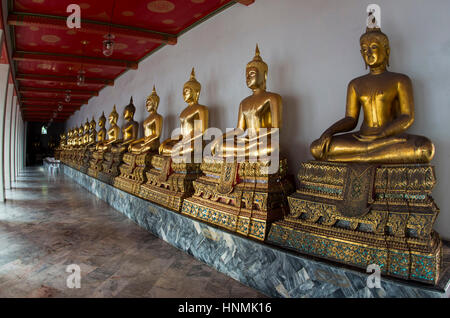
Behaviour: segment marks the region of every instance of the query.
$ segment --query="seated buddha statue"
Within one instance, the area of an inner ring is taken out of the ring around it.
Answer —
[[[208,127],[209,117],[208,107],[198,104],[199,97],[201,89],[201,84],[196,80],[194,68],[193,67],[190,78],[184,85],[183,90],[183,95],[184,101],[189,105],[179,114],[181,133],[176,137],[165,140],[159,147],[159,154],[166,156],[173,157],[178,156],[188,158],[194,154],[195,145],[197,144],[202,145],[202,136]]]
[[[144,133],[144,137],[134,141],[128,146],[128,150],[130,153],[138,155],[150,151],[154,151],[158,150],[159,144],[159,140],[162,130],[163,118],[157,111],[159,105],[160,99],[155,90],[155,86],[153,86],[152,94],[148,96],[146,103],[146,108],[149,114],[149,116],[145,119],[143,123]]]
[[[78,129],[77,148],[78,147],[82,147],[84,142],[84,128],[82,124],[81,123]]]
[[[119,140],[120,129],[118,125],[117,124],[118,117],[119,115],[116,110],[115,106],[114,104],[113,110],[110,115],[109,114],[108,120],[110,124],[110,127],[107,132],[107,139],[104,140],[96,144],[96,150],[102,152],[108,151],[112,146],[115,143]]]
[[[83,127],[83,134],[82,145],[85,146],[88,144],[89,138],[89,134],[90,124],[87,118],[86,122]]]
[[[98,124],[100,128],[98,132],[97,133],[97,143],[101,143],[105,141],[106,139],[106,127],[105,129],[106,118],[104,114],[104,112],[103,111],[101,116],[100,116]],[[95,127],[94,125],[94,129],[95,131]]]
[[[92,117],[92,119],[90,123],[89,124],[89,131],[88,135],[87,142],[86,146],[91,147],[95,144],[97,135],[96,129],[96,123],[94,117]]]
[[[405,133],[414,121],[414,104],[412,83],[409,77],[403,74],[388,71],[390,50],[388,37],[378,27],[372,28],[368,27],[366,31],[360,38],[361,53],[366,65],[370,68],[370,72],[366,75],[356,78],[349,83],[347,91],[346,113],[344,118],[335,123],[324,132],[319,139],[313,142],[310,148],[315,159],[324,161],[341,162],[387,163],[397,164],[416,163],[427,163],[431,161],[435,151],[433,143],[425,137]],[[357,125],[361,108],[364,114],[360,131],[351,132]]]
[[[123,114],[124,118],[126,121],[122,127],[123,139],[117,140],[111,148],[111,153],[120,153],[126,151],[131,143],[136,140],[138,133],[139,124],[133,119],[135,112],[136,108],[133,104],[133,99],[131,98],[129,104],[125,108]]]
[[[246,78],[247,86],[253,91],[252,95],[245,98],[240,104],[239,108],[237,128],[224,134],[221,138],[216,138],[212,144],[211,151],[214,157],[228,158],[233,157],[258,158],[258,159],[269,156],[274,153],[279,151],[278,142],[272,143],[272,135],[279,132],[282,120],[282,100],[280,95],[266,91],[266,84],[268,68],[267,64],[261,58],[258,46],[256,46],[255,55],[252,61],[247,64],[246,71]]]

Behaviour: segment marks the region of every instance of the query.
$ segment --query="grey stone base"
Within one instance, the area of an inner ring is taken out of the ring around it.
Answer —
[[[450,297],[450,285],[448,278],[439,286],[433,287],[381,277],[381,289],[369,289],[366,282],[369,274],[323,261],[319,261],[307,256],[299,255],[216,228],[167,209],[113,187],[63,164],[64,174],[138,224],[160,238],[223,273],[271,297],[400,297],[404,298],[415,297],[431,297],[435,298]]]

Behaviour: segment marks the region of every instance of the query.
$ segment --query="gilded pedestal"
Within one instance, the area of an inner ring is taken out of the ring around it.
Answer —
[[[294,189],[293,183],[287,177],[287,160],[281,160],[279,170],[273,174],[264,173],[264,169],[270,164],[266,162],[223,163],[210,158],[202,163],[201,168],[204,175],[193,183],[195,191],[192,197],[185,199],[183,206],[182,213],[201,220],[256,239],[264,240],[268,231],[268,227],[271,222],[282,219],[288,210],[286,198]]]
[[[96,178],[98,177],[98,173],[102,170],[103,166],[102,164],[103,162],[104,156],[104,152],[100,151],[94,151],[92,155],[92,159],[90,160],[90,164],[88,170],[88,175],[89,175]]]
[[[126,153],[123,157],[123,164],[119,167],[120,175],[114,179],[114,186],[120,189],[139,196],[140,186],[147,181],[146,173],[150,170],[151,164],[151,159],[157,152],[147,152],[147,153],[136,155],[138,154]]]
[[[173,163],[170,157],[159,155],[154,155],[151,160],[151,168],[149,172],[146,172],[147,182],[141,185],[139,195],[142,198],[154,202],[178,212],[180,211],[184,199],[192,195],[194,191],[192,183],[195,180],[201,175],[200,163]]]
[[[312,161],[303,163],[299,175],[300,186],[296,193],[289,197],[290,214],[281,221],[276,222],[271,226],[268,241],[275,244],[301,252],[366,269],[369,264],[376,264],[380,266],[382,273],[401,278],[436,284],[441,266],[442,244],[438,235],[432,228],[439,211],[431,196],[431,191],[435,183],[434,168],[428,164],[402,164],[388,165],[335,163]]]
[[[119,166],[124,162],[122,161],[125,151],[121,152],[115,152],[117,153],[109,152],[105,152],[104,157],[102,164],[102,170],[98,174],[97,178],[102,181],[109,184],[114,185],[114,180],[119,174]]]
[[[84,150],[82,158],[82,162],[81,162],[79,170],[84,173],[87,173],[88,170],[90,165],[90,161],[92,160],[93,151],[93,147],[86,147]]]

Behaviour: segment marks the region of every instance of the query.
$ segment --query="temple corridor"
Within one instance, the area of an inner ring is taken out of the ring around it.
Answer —
[[[7,202],[0,204],[0,297],[265,297],[258,292],[207,266],[149,233],[68,178],[61,174],[55,178],[47,177],[42,167],[26,168],[11,189],[6,192]],[[81,269],[80,288],[69,289],[65,283],[69,275],[66,269],[69,264],[78,264]]]

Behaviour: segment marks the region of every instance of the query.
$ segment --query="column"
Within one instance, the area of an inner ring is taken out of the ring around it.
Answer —
[[[4,152],[5,168],[6,173],[5,176],[5,189],[11,189],[11,184],[12,180],[11,175],[11,152],[12,140],[11,136],[12,128],[12,118],[13,114],[14,106],[17,102],[17,96],[13,96],[10,103],[7,106],[6,112],[5,135],[5,154]],[[14,95],[14,88],[13,93]]]
[[[0,202],[3,202],[5,199],[5,191],[4,160],[4,130],[6,118],[6,114],[5,110],[7,102],[8,85],[9,73],[9,64],[0,64]],[[2,30],[0,30],[0,47],[3,47],[4,35]]]
[[[19,110],[19,105],[20,104],[16,103],[15,112],[13,120],[14,121],[13,124],[14,129],[13,130],[13,147],[12,156],[13,154],[12,162],[13,166],[12,171],[13,182],[15,182],[17,173],[16,172],[16,161],[17,155],[16,157],[17,145],[17,126]]]
[[[11,139],[10,150],[10,160],[11,180],[11,186],[14,181],[15,171],[15,141],[16,122],[15,120],[17,117],[17,113],[18,105],[17,100],[16,98],[16,102],[13,106],[11,120],[11,134],[10,141]]]
[[[10,120],[11,106],[13,99],[14,89],[14,85],[10,83],[8,86],[7,96],[5,108],[4,133],[3,141],[4,139],[3,147],[4,177],[4,181],[5,189],[10,189],[10,184],[9,155],[10,139],[9,141],[10,135]]]

